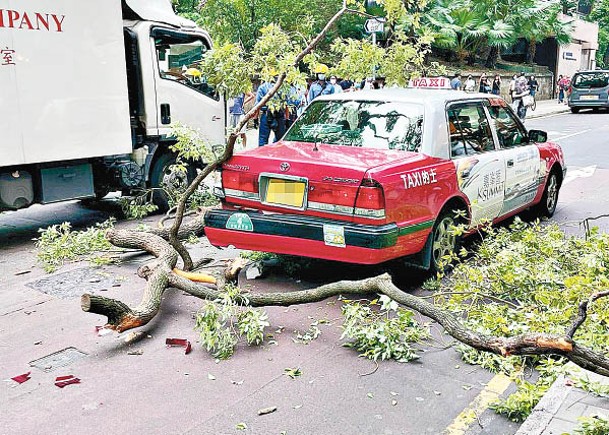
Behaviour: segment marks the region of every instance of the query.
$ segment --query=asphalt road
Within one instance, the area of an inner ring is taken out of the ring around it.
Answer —
[[[84,263],[67,265],[54,275],[46,275],[36,263],[33,241],[38,228],[69,220],[78,228],[105,220],[114,211],[111,202],[93,211],[76,202],[33,208],[0,216],[0,373],[2,380],[32,370],[32,379],[21,386],[8,382],[0,386],[0,434],[70,433],[225,434],[388,434],[514,434],[519,426],[485,409],[490,390],[511,391],[513,387],[480,368],[463,363],[453,348],[446,348],[452,341],[433,325],[435,340],[421,349],[421,360],[407,364],[384,362],[377,366],[340,345],[340,304],[334,300],[299,307],[269,308],[271,343],[257,349],[240,346],[230,361],[218,363],[196,344],[193,315],[202,303],[177,292],[167,292],[160,315],[144,328],[143,339],[128,345],[121,336],[97,336],[92,329],[105,318],[81,312],[78,297],[84,291],[95,291],[136,305],[144,286],[134,271],[150,258],[139,256],[125,256],[123,265],[90,270]],[[609,212],[607,193],[609,186],[609,113],[579,113],[527,120],[527,128],[545,129],[564,149],[570,173],[561,192],[555,220],[572,232],[581,233],[580,220]],[[380,269],[355,270],[330,264],[297,282],[274,276],[245,283],[255,291],[285,290],[315,285],[316,281],[378,273]],[[411,269],[393,270],[399,285],[406,290],[419,292],[425,275]],[[328,321],[319,326],[323,334],[308,345],[294,342],[296,331],[304,331],[316,320]],[[189,356],[177,349],[165,349],[165,337],[188,338],[195,348]],[[64,358],[46,364],[48,371],[30,367],[30,362],[70,347]],[[196,257],[212,254],[226,258],[236,255],[232,250],[218,251],[202,243],[194,248]],[[76,374],[83,382],[60,389],[52,385],[56,376]],[[300,368],[303,375],[293,380],[283,374],[285,368]],[[277,412],[258,417],[259,409],[276,405]],[[248,426],[244,433],[235,428],[240,422]],[[602,219],[594,222],[605,228],[607,221]]]

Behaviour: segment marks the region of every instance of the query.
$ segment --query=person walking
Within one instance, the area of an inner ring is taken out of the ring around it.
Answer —
[[[450,83],[451,89],[456,90],[461,90],[462,86],[461,79],[461,74],[457,72],[458,73],[455,73],[453,78]]]
[[[514,101],[514,95],[516,84],[516,83],[518,76],[515,74],[514,73],[510,82],[508,91],[512,104]]]
[[[266,105],[260,108],[259,142],[259,146],[267,145],[272,131],[274,134],[274,142],[278,142],[285,133],[285,105],[278,92],[268,101]],[[262,100],[274,86],[278,75],[274,75],[274,80],[262,83],[258,89],[256,97],[256,105]]]
[[[558,103],[561,104],[563,103],[564,97],[564,89],[563,76],[561,75],[560,74],[557,81],[558,95]]]
[[[463,87],[465,92],[471,93],[475,92],[476,82],[473,78],[471,74],[469,75],[468,75]]]
[[[318,64],[315,69],[316,81],[312,83],[307,96],[307,101],[309,104],[316,98],[321,95],[328,95],[333,94],[335,90],[333,85],[326,81],[326,75],[328,71],[328,67],[323,64]]]
[[[232,103],[229,108],[230,118],[230,127],[234,132],[245,115],[244,109],[245,95],[246,94],[242,93],[232,99]],[[243,148],[246,148],[247,143],[246,132],[246,125],[244,125],[237,134],[241,140]]]
[[[514,111],[523,122],[526,116],[527,108],[524,102],[524,97],[529,95],[528,82],[526,78],[524,73],[521,73],[520,76],[515,79],[515,87],[513,93],[513,100],[512,107]]]
[[[496,95],[500,95],[501,82],[501,78],[500,75],[496,74],[494,79],[492,83],[492,91],[491,89],[492,94]]]
[[[535,97],[536,94],[539,88],[539,84],[534,75],[531,75],[528,81],[528,85],[530,94],[531,96]]]
[[[479,87],[478,91],[481,93],[490,93],[491,89],[490,84],[487,77],[485,73],[482,73],[482,74],[479,81]]]

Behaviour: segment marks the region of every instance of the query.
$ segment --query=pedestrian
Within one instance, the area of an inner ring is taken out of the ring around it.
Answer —
[[[461,90],[462,86],[461,79],[461,74],[458,72],[454,74],[453,78],[450,83],[451,87],[451,89],[456,90]]]
[[[287,105],[285,111],[285,126],[286,132],[296,120],[297,118],[302,112],[299,108],[304,107],[305,100],[303,91],[295,85],[291,85],[287,101]]]
[[[279,93],[276,93],[267,104],[260,108],[259,142],[259,146],[267,145],[270,137],[270,132],[274,133],[274,143],[281,139],[285,132],[285,104],[281,100]],[[262,83],[258,89],[256,97],[256,104],[258,104],[268,93],[273,87],[278,76],[274,74],[274,80]]]
[[[354,85],[353,81],[350,80],[346,78],[339,82],[339,84],[343,90],[345,92],[349,92],[353,90]]]
[[[492,83],[492,94],[496,95],[500,95],[501,82],[501,78],[500,75],[496,74],[494,79]]]
[[[564,91],[563,76],[561,75],[560,74],[557,81],[558,95],[558,103],[561,104],[563,103],[564,97]]]
[[[531,75],[528,81],[528,85],[530,94],[531,96],[535,97],[536,94],[539,88],[539,84],[534,75]]]
[[[473,93],[475,91],[476,83],[471,74],[469,75],[468,75],[463,87],[464,91],[469,93]]]
[[[515,74],[514,74],[510,82],[508,91],[512,104],[514,101],[514,94],[516,83],[518,76]]]
[[[566,98],[570,83],[570,78],[567,76],[560,76],[559,83],[558,81],[559,93],[559,103],[567,103]]]
[[[312,84],[310,88],[308,93],[307,100],[309,104],[316,98],[321,95],[329,95],[334,93],[334,87],[330,83],[326,81],[326,75],[328,71],[328,67],[323,64],[318,64],[315,69],[315,76],[316,80]]]
[[[478,91],[481,93],[490,93],[491,91],[491,87],[487,77],[485,73],[482,73],[482,74],[479,81],[479,87]]]
[[[526,116],[527,108],[524,101],[525,96],[529,95],[528,82],[523,71],[515,80],[515,85],[513,93],[513,100],[512,107],[514,111],[523,122]]]
[[[246,148],[247,143],[246,132],[246,125],[244,125],[237,133],[236,130],[242,120],[244,116],[244,110],[245,94],[241,93],[230,101],[229,100],[230,107],[229,105],[230,121],[230,127],[238,136],[238,138],[241,138],[243,148]]]
[[[342,93],[343,91],[342,87],[338,83],[337,77],[334,75],[333,74],[330,78],[330,84],[334,89],[333,93]]]

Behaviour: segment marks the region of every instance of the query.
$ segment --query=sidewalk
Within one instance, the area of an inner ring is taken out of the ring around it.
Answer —
[[[566,433],[571,433],[580,426],[579,417],[602,416],[609,419],[609,399],[594,395],[572,385],[573,383],[568,377],[560,376],[553,384],[515,435],[560,435]],[[598,382],[609,386],[609,378],[604,377],[579,368],[570,362],[567,366],[571,372],[577,371],[579,377],[587,378],[592,382]]]
[[[538,118],[551,115],[568,112],[570,109],[566,104],[562,104],[558,103],[556,99],[550,100],[543,100],[537,101],[536,110],[534,111],[528,110],[527,113],[526,119]]]

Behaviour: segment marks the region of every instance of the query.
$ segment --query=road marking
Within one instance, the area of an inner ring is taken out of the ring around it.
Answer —
[[[556,138],[550,139],[553,141],[557,141],[572,137],[578,135],[592,131],[592,129],[587,129],[582,131],[570,134]]]
[[[476,397],[455,419],[450,426],[445,429],[444,435],[464,435],[468,429],[489,406],[493,402],[502,394],[505,392],[512,382],[510,378],[503,374],[497,374],[491,379],[483,390]]]
[[[583,167],[582,168],[572,169],[568,168],[566,176],[562,184],[564,185],[573,181],[578,178],[588,178],[593,176],[597,168],[596,164],[591,166]]]

